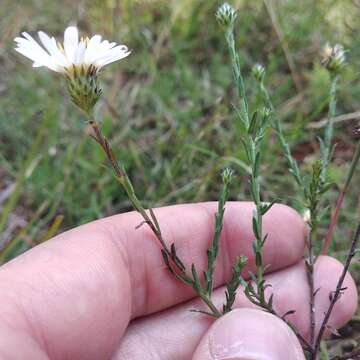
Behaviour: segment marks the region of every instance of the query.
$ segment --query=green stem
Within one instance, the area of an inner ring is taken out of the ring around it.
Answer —
[[[167,255],[170,255],[170,251],[164,241],[161,234],[160,230],[148,215],[136,195],[134,189],[130,180],[123,166],[119,165],[119,164],[109,143],[102,133],[96,121],[91,117],[90,118],[89,122],[94,132],[94,138],[99,144],[103,149],[115,173],[117,179],[123,187],[126,192],[129,199],[135,210],[139,212],[145,221],[151,229],[161,244]]]
[[[214,275],[216,260],[218,254],[220,242],[220,237],[222,232],[223,226],[223,222],[225,210],[225,204],[228,198],[229,194],[229,186],[231,181],[232,175],[232,171],[229,169],[225,169],[222,175],[223,183],[223,187],[221,191],[218,203],[218,209],[215,215],[215,227],[213,239],[211,246],[207,251],[208,259],[207,271],[205,272],[206,288],[208,296],[210,297],[213,291]]]
[[[309,240],[309,257],[307,265],[307,274],[309,286],[309,294],[310,328],[310,343],[313,347],[315,339],[315,329],[316,325],[315,318],[315,297],[314,274],[314,262],[315,264],[314,257],[313,248],[314,240],[317,236],[317,224],[316,227],[312,228],[310,233]]]
[[[267,89],[261,81],[260,86],[260,90],[266,104],[271,110],[272,114],[272,120],[273,127],[277,135],[285,157],[287,161],[290,172],[294,178],[299,187],[302,189],[304,186],[302,176],[301,178],[299,167],[297,161],[293,157],[291,153],[290,147],[285,138],[281,122],[276,112],[274,107],[269,93]]]
[[[92,137],[102,148],[115,173],[117,179],[124,189],[134,209],[140,213],[145,222],[150,228],[160,243],[162,248],[162,253],[164,261],[167,266],[170,273],[185,284],[193,287],[196,292],[199,296],[209,308],[211,311],[211,315],[217,318],[221,316],[221,312],[216,307],[213,303],[208,293],[203,289],[197,276],[192,278],[186,274],[185,267],[183,263],[177,255],[174,244],[169,248],[163,239],[159,224],[152,210],[150,208],[150,217],[137,197],[132,184],[123,166],[118,163],[116,159],[113,151],[109,143],[102,133],[96,121],[91,116],[89,122],[93,130],[94,135]]]
[[[245,124],[249,125],[249,115],[248,104],[245,87],[241,71],[241,67],[239,57],[236,51],[233,29],[229,29],[225,34],[225,37],[227,42],[231,60],[232,64],[233,74],[238,93],[240,100],[240,106],[242,119]]]
[[[200,298],[202,299],[204,303],[208,306],[211,311],[213,316],[216,318],[220,318],[222,315],[222,314],[217,308],[212,301],[209,295],[205,294],[201,294],[199,293]]]
[[[260,144],[263,137],[266,125],[263,117],[258,123],[256,116],[250,121],[249,110],[246,92],[242,75],[239,57],[236,51],[233,28],[229,28],[225,33],[225,36],[229,50],[234,78],[240,100],[240,106],[239,117],[245,128],[244,141],[245,149],[251,169],[251,176],[250,183],[252,198],[256,207],[256,212],[253,217],[253,230],[255,238],[254,246],[254,250],[256,261],[256,276],[257,292],[261,303],[265,304],[264,283],[264,272],[262,260],[262,253],[264,242],[262,234],[262,225],[263,205],[261,201],[260,190],[259,172],[260,166]]]
[[[327,174],[329,164],[331,159],[332,153],[332,141],[333,135],[334,119],[336,115],[336,99],[337,83],[339,78],[338,74],[331,79],[330,94],[329,106],[328,115],[328,120],[327,125],[325,131],[323,144],[322,155],[322,160],[324,164],[322,174],[322,179],[325,181]]]
[[[253,223],[255,239],[256,242],[255,247],[256,273],[257,293],[258,291],[260,303],[265,303],[264,284],[264,273],[262,257],[263,242],[262,219],[262,204],[260,194],[260,185],[259,178],[257,173],[256,168],[259,164],[255,165],[255,160],[251,167],[253,171],[252,174],[252,178],[250,182],[250,186],[252,187],[253,200],[256,207],[256,211],[253,215]],[[256,154],[257,150],[255,145],[253,147]]]
[[[259,236],[256,240],[258,249],[255,255],[257,258],[258,265],[257,266],[257,290],[259,294],[259,299],[262,304],[266,303],[265,298],[264,276],[264,272],[262,256],[263,243],[262,232],[262,215],[257,215],[257,219],[259,230]],[[257,205],[256,214],[260,214],[260,209]]]
[[[263,243],[263,239],[262,222],[263,214],[260,190],[259,167],[260,169],[260,142],[253,139],[251,135],[247,133],[247,142],[249,145],[250,162],[252,173],[250,182],[252,198],[254,202],[256,210],[253,215],[253,231],[255,238],[255,243],[254,247],[256,268],[256,285],[260,303],[265,304],[264,281],[264,273],[262,257]],[[257,131],[262,131],[262,129],[257,129]]]
[[[319,209],[318,210],[321,193],[323,188],[322,174],[323,170],[323,162],[319,160],[314,163],[312,170],[312,178],[304,195],[306,199],[308,207],[310,211],[310,232],[308,245],[309,253],[309,258],[306,260],[307,274],[309,286],[310,333],[310,344],[314,346],[316,325],[315,310],[315,296],[316,294],[314,284],[314,265],[316,259],[314,255],[314,244],[316,244],[318,239]]]
[[[227,282],[225,296],[226,294],[226,301],[223,306],[223,314],[230,312],[235,301],[238,288],[244,281],[241,275],[244,268],[247,262],[247,258],[244,256],[238,256],[232,269],[232,276],[228,284]]]

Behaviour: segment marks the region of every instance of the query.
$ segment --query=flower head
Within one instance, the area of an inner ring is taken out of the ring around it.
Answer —
[[[218,22],[224,29],[227,29],[232,28],[237,17],[237,14],[234,8],[229,4],[225,2],[224,4],[219,7],[215,15]]]
[[[233,175],[234,174],[232,169],[228,168],[225,168],[222,172],[221,176],[222,176],[223,183],[225,184],[229,184],[231,182]]]
[[[323,49],[322,54],[322,61],[321,61],[324,66],[331,71],[333,71],[337,72],[344,66],[346,61],[346,57],[345,55],[346,51],[342,45],[338,44],[331,46],[328,42]]]
[[[71,73],[73,69],[83,67],[86,69],[91,66],[97,71],[103,67],[111,63],[126,57],[131,53],[125,45],[118,45],[114,42],[110,42],[102,39],[101,35],[95,35],[90,38],[81,38],[79,42],[78,28],[71,26],[64,31],[64,40],[63,44],[56,41],[54,37],[50,37],[45,33],[39,30],[38,35],[43,47],[38,44],[28,33],[23,32],[21,37],[17,37],[14,39],[17,45],[15,50],[33,61],[33,67],[39,67],[44,66],[54,71],[61,73]]]
[[[104,66],[128,56],[131,53],[125,45],[118,45],[114,42],[110,42],[102,39],[100,35],[95,35],[90,38],[81,38],[79,42],[78,28],[71,26],[64,31],[64,40],[63,44],[56,41],[54,37],[50,38],[47,34],[41,31],[38,34],[43,47],[38,44],[28,33],[23,32],[21,37],[14,38],[17,45],[15,50],[33,61],[33,67],[40,67],[44,66],[56,72],[62,73],[66,75],[68,88],[72,101],[88,114],[92,111],[102,92],[98,82],[98,73]]]
[[[265,74],[265,69],[263,65],[258,63],[254,65],[252,69],[252,74],[257,81],[261,83],[263,81]]]

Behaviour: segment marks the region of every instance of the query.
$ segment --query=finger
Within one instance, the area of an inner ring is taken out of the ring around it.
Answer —
[[[305,360],[304,354],[298,341],[292,330],[281,320],[275,316],[256,309],[244,309],[235,310],[216,321],[210,328],[200,342],[193,357],[194,360],[228,359],[235,360],[248,359],[265,360],[269,359],[276,360],[290,359]]]
[[[52,358],[103,358],[112,352],[127,325],[130,318],[148,314],[171,306],[194,296],[191,290],[175,281],[166,270],[156,240],[146,225],[135,231],[141,219],[137,213],[129,213],[102,220],[77,228],[35,248],[2,267],[0,271],[0,305],[8,310],[0,314],[1,319],[30,333],[43,348],[47,349]],[[214,217],[217,203],[174,206],[155,210],[163,231],[164,237],[169,243],[176,243],[179,255],[186,264],[195,263],[200,272],[206,265],[206,250],[212,238]],[[301,218],[290,208],[279,205],[273,207],[264,218],[264,233],[270,233],[265,247],[264,262],[271,265],[272,271],[296,262],[303,255],[305,228]],[[251,244],[253,240],[251,218],[253,207],[250,203],[228,203],[225,215],[224,227],[215,284],[220,286],[229,275],[234,256],[245,253],[249,258],[249,269],[255,268]]]
[[[133,321],[128,328],[113,359],[120,360],[138,360],[143,359],[145,353],[151,354],[150,358],[169,360],[187,360],[191,357],[202,336],[213,322],[209,317],[190,312],[191,309],[203,310],[200,300],[193,300],[186,303],[160,313]],[[284,270],[280,270],[267,276],[267,282],[272,285],[269,289],[274,295],[274,307],[281,316],[289,310],[295,310],[295,313],[287,318],[295,325],[302,335],[308,339],[310,322],[309,309],[309,288],[306,276],[304,262],[302,261]],[[318,329],[329,304],[329,293],[334,290],[343,268],[337,260],[329,257],[321,257],[315,265],[315,283],[319,290],[316,297],[316,316]],[[344,286],[348,287],[336,305],[329,322],[333,328],[339,328],[349,322],[357,307],[357,297],[356,286],[349,273],[345,278]],[[237,307],[254,307],[248,300],[244,294],[239,290],[235,305]],[[219,308],[224,301],[224,286],[215,292],[214,296]]]
[[[173,276],[167,271],[159,251],[159,244],[148,227],[144,226],[134,232],[134,227],[139,224],[140,219],[138,213],[132,213],[127,216],[119,216],[116,220],[112,218],[105,219],[104,226],[125,246],[128,259],[128,266],[132,288],[132,317],[143,316],[166,308],[187,300],[195,295],[192,289],[174,280]],[[169,244],[174,243],[178,254],[185,264],[188,270],[193,262],[197,266],[198,273],[202,273],[207,264],[207,250],[213,237],[214,227],[214,216],[217,210],[217,203],[199,203],[201,204],[172,206],[155,210],[157,216],[161,225],[165,241]],[[263,232],[268,235],[264,250],[263,260],[269,272],[284,268],[296,262],[303,256],[307,229],[300,216],[291,208],[281,205],[275,205],[263,218]],[[252,245],[254,238],[252,228],[252,215],[254,208],[253,203],[228,203],[226,207],[222,234],[215,275],[215,287],[222,285],[231,276],[231,269],[236,257],[241,254],[248,258],[248,266],[243,270],[245,274],[255,269],[255,262]]]

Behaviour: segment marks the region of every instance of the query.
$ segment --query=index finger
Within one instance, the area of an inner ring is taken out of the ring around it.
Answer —
[[[130,319],[164,309],[195,296],[192,290],[176,281],[166,270],[156,240],[150,230],[145,226],[135,230],[141,219],[137,213],[128,213],[93,222],[70,231],[30,251],[2,267],[0,273],[1,294],[0,304],[4,310],[0,315],[6,323],[15,324],[28,332],[54,358],[104,358],[113,351]],[[212,237],[216,203],[171,206],[155,210],[165,238],[170,243],[175,243],[179,254],[187,267],[194,262],[200,272],[206,265],[206,252]],[[306,229],[299,215],[288,207],[276,204],[264,218],[264,232],[269,234],[264,251],[264,263],[270,265],[270,270],[280,269],[298,261],[303,254]],[[244,254],[249,258],[248,269],[254,269],[254,261],[251,244],[253,240],[251,220],[253,205],[249,203],[228,203],[226,207],[223,234],[214,285],[219,286],[228,278],[235,255]]]

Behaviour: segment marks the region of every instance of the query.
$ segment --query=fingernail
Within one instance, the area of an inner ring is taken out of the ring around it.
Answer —
[[[238,309],[228,314],[218,321],[209,337],[209,348],[212,359],[221,360],[269,360],[286,359],[290,358],[295,360],[299,359],[304,360],[303,352],[295,336],[291,330],[284,322],[272,315],[260,310],[250,309]]]

